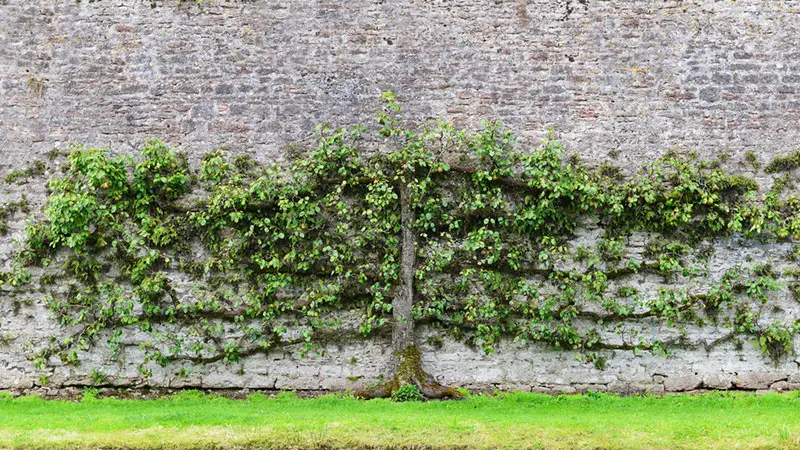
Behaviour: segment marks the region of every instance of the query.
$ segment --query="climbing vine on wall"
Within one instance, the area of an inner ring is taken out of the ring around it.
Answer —
[[[80,354],[105,345],[115,358],[123,358],[126,334],[143,334],[141,372],[149,376],[153,364],[235,362],[248,355],[284,345],[299,345],[302,352],[350,325],[342,323],[355,314],[359,334],[370,335],[390,326],[392,300],[398,280],[401,225],[398,186],[409,188],[414,210],[417,250],[415,318],[491,353],[502,338],[549,343],[553,348],[578,351],[586,361],[602,367],[604,359],[594,352],[612,349],[668,353],[685,342],[685,325],[722,326],[729,332],[708,346],[731,340],[740,346],[751,339],[767,356],[778,359],[794,351],[791,340],[800,329],[798,318],[774,320],[763,314],[772,292],[787,287],[777,279],[796,277],[795,273],[778,273],[768,264],[730,269],[716,280],[706,264],[714,249],[709,242],[735,235],[750,239],[793,240],[800,234],[797,198],[787,194],[792,179],[782,175],[766,193],[750,178],[725,172],[718,161],[704,161],[691,154],[668,153],[627,177],[614,167],[589,167],[565,153],[552,132],[532,152],[518,150],[511,132],[498,123],[487,123],[478,131],[462,130],[442,121],[409,128],[396,118],[399,107],[390,93],[375,125],[338,128],[324,124],[317,127],[317,146],[283,166],[264,167],[243,156],[233,157],[222,150],[205,155],[197,168],[161,141],[149,141],[136,155],[117,155],[108,150],[76,146],[64,155],[52,154],[60,169],[51,180],[41,219],[30,223],[14,270],[2,279],[15,285],[41,284],[48,307],[69,333],[39,346],[32,357],[41,369],[52,363],[79,364]],[[663,341],[637,331],[643,320],[656,320],[678,330],[676,337]],[[588,222],[606,231],[595,243],[575,245],[573,239]],[[638,292],[637,274],[656,274],[666,281],[658,292]],[[627,245],[634,234],[647,237],[644,251],[632,253]],[[674,282],[705,279],[702,290]]]

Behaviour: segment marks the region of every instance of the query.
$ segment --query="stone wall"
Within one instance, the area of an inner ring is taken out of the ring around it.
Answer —
[[[472,128],[481,120],[501,119],[520,136],[520,146],[536,146],[546,126],[555,127],[566,149],[593,163],[614,162],[629,170],[673,148],[690,149],[709,157],[728,152],[730,169],[760,177],[743,159],[747,151],[764,160],[798,148],[800,115],[800,6],[793,2],[620,0],[575,2],[547,0],[351,1],[116,1],[0,0],[0,177],[73,142],[131,152],[148,137],[159,137],[197,158],[221,146],[264,162],[280,161],[288,144],[309,145],[316,122],[344,124],[371,119],[382,91],[395,91],[409,121],[443,117]],[[800,375],[793,355],[775,364],[747,343],[739,350],[730,342],[704,349],[715,335],[688,329],[695,342],[691,349],[665,357],[618,351],[607,351],[608,367],[603,371],[576,360],[573,353],[507,342],[490,356],[451,340],[423,345],[424,366],[445,382],[461,386],[557,390],[678,391],[712,388],[783,389],[800,387]],[[348,338],[324,348],[322,354],[299,358],[293,349],[249,358],[240,366],[213,365],[176,378],[174,366],[155,373],[149,385],[167,387],[298,389],[326,390],[353,387],[384,373],[389,355],[388,338],[379,336],[370,340]],[[40,375],[26,358],[30,346],[61,330],[34,295],[28,302],[5,295],[0,304],[0,389],[34,389]],[[57,367],[50,375],[50,387],[92,384],[87,375],[99,366],[112,376],[108,383],[123,386],[143,383],[135,369],[137,336],[131,333],[126,364],[110,365],[105,354],[90,356],[80,367]],[[787,251],[779,244],[752,246],[734,240],[718,244],[712,273]],[[26,194],[36,212],[44,200],[44,183],[8,184],[3,201]],[[0,240],[0,254],[9,268],[14,238],[20,238],[26,215],[18,212],[10,223],[13,232]],[[798,312],[795,300],[778,296],[772,300],[782,315]],[[647,323],[641,327],[660,337],[675,332],[660,323]],[[654,289],[664,281],[642,278],[641,283]],[[420,343],[433,331],[422,329]]]

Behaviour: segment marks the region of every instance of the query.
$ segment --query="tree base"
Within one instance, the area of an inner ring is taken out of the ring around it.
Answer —
[[[426,399],[462,399],[463,395],[454,388],[441,385],[429,374],[422,369],[419,350],[416,346],[409,346],[405,350],[395,353],[399,360],[398,368],[392,380],[374,387],[355,392],[355,396],[362,399],[389,398],[403,386],[409,384],[416,386]]]

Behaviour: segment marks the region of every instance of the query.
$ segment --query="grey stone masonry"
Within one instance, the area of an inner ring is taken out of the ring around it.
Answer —
[[[395,91],[408,121],[415,123],[441,117],[472,129],[482,120],[500,120],[514,130],[523,149],[537,145],[547,127],[554,127],[566,150],[592,163],[612,162],[629,171],[672,149],[694,150],[706,158],[727,152],[729,169],[764,178],[743,161],[749,151],[766,163],[775,155],[800,148],[800,3],[794,1],[562,0],[257,0],[253,1],[101,0],[0,0],[0,180],[14,169],[27,167],[53,149],[80,143],[124,153],[137,149],[148,138],[160,138],[197,159],[220,146],[263,162],[282,161],[288,144],[309,145],[317,122],[348,124],[372,120],[383,91]],[[710,389],[783,390],[800,388],[796,355],[773,363],[749,342],[737,347],[732,341],[704,348],[724,332],[708,328],[687,330],[693,345],[665,356],[614,350],[600,352],[607,362],[602,369],[541,345],[503,342],[492,355],[449,339],[422,346],[424,367],[444,383],[473,388],[519,389],[552,392],[615,391],[625,393],[694,391]],[[154,368],[151,380],[143,380],[137,370],[137,333],[126,333],[125,361],[112,363],[104,352],[83,355],[83,365],[37,371],[27,357],[32,346],[62,332],[39,297],[14,298],[4,292],[0,302],[0,390],[46,391],[91,384],[92,370],[103,370],[112,386],[338,390],[360,386],[384,373],[391,351],[387,336],[332,343],[303,359],[294,348],[248,357],[240,364],[215,363],[177,375],[180,367]],[[788,250],[777,244],[744,248],[720,242],[710,270],[717,276],[733,265]],[[45,184],[9,185],[1,196],[5,202],[26,193],[35,215],[45,199]],[[0,239],[0,264],[10,269],[14,239],[20,238],[27,217],[19,212],[9,222],[12,232]],[[677,332],[661,323],[641,323],[642,332],[665,337]],[[796,313],[800,305],[788,296],[769,299],[783,311]],[[663,280],[641,276],[642,291],[655,291]],[[422,328],[417,339],[422,342],[436,331]]]

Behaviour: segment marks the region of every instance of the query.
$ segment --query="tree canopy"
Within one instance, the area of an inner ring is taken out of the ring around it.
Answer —
[[[790,341],[799,328],[797,319],[768,321],[764,311],[768,292],[780,287],[769,264],[731,270],[715,280],[705,263],[710,248],[702,242],[731,235],[788,240],[800,234],[797,198],[785,194],[790,179],[783,177],[765,194],[752,179],[725,172],[718,161],[700,161],[696,155],[669,153],[629,176],[609,164],[591,168],[574,157],[567,157],[551,130],[538,149],[519,152],[512,132],[498,123],[487,123],[478,131],[458,129],[444,120],[407,128],[398,118],[399,107],[389,92],[375,126],[317,127],[317,147],[309,151],[296,150],[286,164],[263,167],[249,158],[218,151],[205,155],[197,168],[160,140],[149,141],[137,155],[116,155],[107,150],[76,146],[66,154],[52,154],[61,172],[51,180],[42,219],[31,223],[15,270],[3,279],[15,285],[31,283],[31,266],[42,267],[35,278],[48,290],[46,303],[67,331],[66,336],[39,348],[34,359],[40,368],[59,358],[65,364],[79,364],[79,353],[103,344],[119,356],[124,333],[134,327],[154,337],[142,346],[148,356],[139,366],[146,377],[150,364],[230,362],[283,345],[301,345],[301,352],[311,350],[315,342],[345,331],[347,317],[358,316],[357,333],[367,335],[392,326],[400,373],[406,354],[417,366],[402,384],[420,384],[418,353],[415,358],[414,323],[426,323],[490,353],[502,338],[549,343],[555,348],[578,351],[587,362],[603,365],[596,351],[611,349],[666,352],[682,343],[682,336],[663,341],[632,332],[622,339],[605,338],[646,318],[655,318],[680,329],[683,323],[724,325],[730,331],[719,342],[754,337],[764,353],[776,358],[793,351]],[[642,272],[706,281],[704,291],[666,284],[657,294],[639,292],[630,275]],[[574,245],[573,239],[588,220],[605,231],[593,245]],[[632,255],[625,242],[633,233],[644,233],[650,238],[643,255]]]

